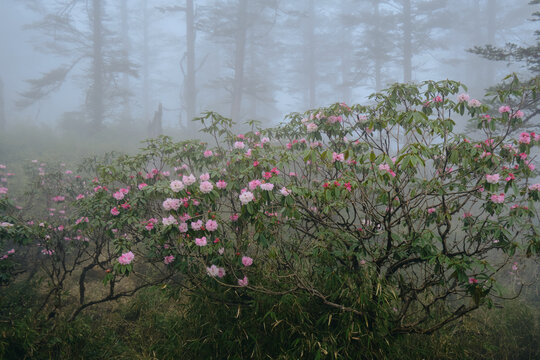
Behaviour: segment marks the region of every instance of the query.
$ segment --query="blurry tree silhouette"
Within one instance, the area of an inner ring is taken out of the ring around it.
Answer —
[[[525,80],[522,82],[538,83],[540,79],[540,30],[534,30],[536,43],[531,45],[522,45],[510,42],[501,47],[491,44],[483,46],[476,46],[466,51],[480,56],[486,59],[494,61],[503,61],[510,64],[515,63],[519,64],[529,72],[530,76],[529,80]],[[522,126],[540,126],[532,121],[540,112],[538,97],[533,97],[523,100],[522,108],[525,112],[525,116],[523,120]],[[509,87],[509,83],[500,83],[491,89],[494,93],[497,89]],[[533,18],[529,21],[540,21],[540,12],[537,11],[532,14]],[[529,1],[529,5],[536,5],[540,4],[540,0]],[[495,103],[499,100],[495,97],[491,100]]]
[[[60,58],[64,63],[36,78],[26,80],[31,87],[22,93],[17,105],[22,108],[29,106],[43,99],[61,87],[72,73],[81,68],[86,72],[85,76],[88,84],[85,104],[85,108],[93,128],[97,129],[101,128],[105,119],[112,114],[112,106],[125,98],[125,89],[120,89],[116,84],[120,75],[125,74],[131,76],[138,75],[133,65],[124,54],[124,43],[118,39],[116,34],[109,31],[107,25],[108,20],[105,11],[105,0],[92,0],[90,7],[72,0],[64,0],[56,3],[54,7],[30,1],[31,8],[45,15],[40,20],[26,27],[44,34],[47,40],[39,39],[37,49],[42,52]]]

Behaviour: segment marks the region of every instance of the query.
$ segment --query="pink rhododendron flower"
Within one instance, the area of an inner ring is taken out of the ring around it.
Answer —
[[[238,279],[238,285],[242,287],[243,287],[247,286],[249,282],[248,281],[247,275],[246,277],[245,275],[243,279]]]
[[[531,135],[529,133],[523,132],[519,135],[519,140],[518,140],[520,144],[529,144],[531,141]]]
[[[526,132],[522,132],[520,135],[519,139],[519,143],[524,144],[529,144],[530,142],[530,134]]]
[[[468,105],[471,107],[475,107],[476,108],[481,106],[481,102],[479,100],[475,99],[472,99],[468,101]]]
[[[163,261],[165,265],[167,265],[171,263],[175,260],[175,257],[172,255],[168,255],[170,256],[165,256]]]
[[[185,174],[182,178],[182,182],[187,186],[191,185],[196,182],[196,178],[192,175],[194,174],[190,174],[189,176],[185,176]]]
[[[263,190],[268,191],[272,191],[274,187],[274,184],[270,183],[264,183],[260,185],[260,188]]]
[[[342,162],[346,159],[345,158],[344,154],[341,153],[339,154],[335,152],[333,152],[332,158],[334,163],[335,161]]]
[[[203,173],[205,174],[201,174],[199,178],[202,181],[208,181],[210,179],[210,175],[207,173]]]
[[[486,181],[491,184],[497,184],[500,178],[499,174],[495,174],[491,175],[487,174],[486,177]]]
[[[476,278],[472,277],[470,277],[468,281],[470,285],[471,284],[477,284],[478,282],[478,280]]]
[[[512,266],[512,270],[515,271],[519,270],[518,269],[518,263],[516,262],[514,262]]]
[[[255,180],[253,180],[248,183],[248,186],[251,191],[255,190],[255,189],[261,185],[261,181],[257,179]]]
[[[540,191],[540,183],[535,183],[537,184],[533,184],[528,187],[529,190],[532,191]]]
[[[430,208],[427,210],[428,214],[432,214],[432,213],[436,212],[436,209],[434,208]]]
[[[183,215],[179,216],[179,218],[182,222],[186,222],[191,219],[191,216],[189,214],[185,213]]]
[[[195,222],[191,222],[191,226],[193,230],[197,230],[197,231],[201,229],[203,225],[203,224],[202,220],[198,220]]]
[[[469,101],[470,97],[469,95],[465,93],[462,93],[457,96],[458,102],[465,102]]]
[[[233,145],[234,148],[237,149],[244,149],[245,147],[245,146],[244,142],[240,141],[236,141]]]
[[[171,215],[170,216],[166,218],[162,218],[162,224],[165,226],[177,224],[177,220]]]
[[[86,195],[80,194],[79,194],[76,196],[76,200],[80,200],[86,197],[84,196]]]
[[[202,247],[207,245],[207,241],[206,237],[203,236],[202,238],[196,238],[195,241],[196,245]]]
[[[138,184],[138,189],[141,190],[146,187],[149,186],[145,183],[140,183],[142,184]]]
[[[498,195],[497,194],[493,194],[490,198],[493,203],[503,203],[505,198],[505,194],[503,193],[502,193]]]
[[[239,198],[242,204],[245,205],[252,201],[253,201],[254,197],[253,193],[249,192],[250,191],[245,191],[239,195]]]
[[[519,110],[515,112],[516,113],[512,115],[512,118],[523,118],[524,114],[523,111]]]
[[[121,200],[123,199],[125,195],[122,192],[118,191],[113,194],[113,197],[117,200]]]
[[[213,154],[214,153],[210,150],[208,150],[204,151],[204,154],[203,154],[205,158],[211,157]]]
[[[0,194],[7,194],[8,192],[8,188],[6,187],[0,187]]]
[[[117,207],[113,207],[110,211],[110,213],[114,216],[120,215],[118,214],[120,213]]]
[[[200,185],[200,191],[204,193],[210,193],[213,189],[213,185],[208,181],[203,181]]]
[[[243,256],[242,259],[242,264],[247,267],[251,266],[253,262],[253,259],[252,258],[247,256]]]
[[[509,173],[507,177],[504,179],[508,182],[512,180],[515,180],[515,175],[513,173]]]
[[[218,180],[216,183],[216,187],[219,189],[225,189],[227,186],[227,182],[226,182],[222,180]]]
[[[163,208],[168,211],[175,210],[176,212],[179,208],[181,204],[179,199],[167,198],[162,204]]]
[[[280,189],[280,193],[284,196],[287,196],[291,194],[291,190],[289,190],[285,187],[283,187]]]
[[[498,111],[502,114],[503,113],[510,113],[511,111],[511,110],[510,106],[506,105],[502,105],[504,106],[499,107]]]
[[[84,222],[88,223],[89,221],[88,217],[82,217],[78,219],[75,222],[76,225],[80,223]]]
[[[341,123],[342,121],[342,116],[329,116],[328,118],[328,122],[332,124],[337,123]]]
[[[124,253],[118,258],[118,262],[123,265],[127,265],[131,263],[132,262],[134,258],[134,254],[130,251],[126,253]]]
[[[217,267],[216,265],[212,265],[209,267],[207,267],[207,274],[212,277],[217,277],[222,278],[225,276],[225,272],[224,268]]]
[[[434,98],[434,102],[439,103],[441,103],[443,100],[441,96],[437,96]]]
[[[318,127],[315,123],[310,123],[306,124],[306,129],[307,133],[311,133],[317,131]]]
[[[392,170],[388,164],[380,164],[379,166],[379,170],[383,171],[387,171],[392,177],[395,177],[396,175],[394,171]]]
[[[211,231],[216,231],[218,227],[218,223],[216,221],[212,220],[208,220],[205,225],[205,226],[207,230],[213,232]]]
[[[180,232],[185,233],[188,231],[188,224],[184,222],[180,223],[178,228]]]
[[[182,181],[178,180],[174,180],[170,183],[170,187],[172,191],[176,193],[184,189],[184,184]]]
[[[239,215],[237,214],[233,214],[230,216],[230,220],[233,222],[235,222],[239,219]]]

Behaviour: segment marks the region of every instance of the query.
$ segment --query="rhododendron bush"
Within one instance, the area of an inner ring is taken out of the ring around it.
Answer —
[[[34,257],[49,271],[65,278],[76,277],[79,304],[71,314],[72,318],[87,306],[130,295],[146,285],[171,283],[182,286],[186,294],[201,293],[218,302],[246,305],[263,296],[277,304],[284,299],[309,315],[328,331],[343,334],[347,342],[362,341],[374,336],[416,332],[430,333],[482,305],[489,305],[496,291],[497,273],[512,266],[517,255],[535,256],[540,248],[537,202],[540,198],[540,185],[531,180],[535,175],[534,149],[540,142],[540,134],[524,131],[517,138],[509,135],[520,122],[519,98],[532,96],[529,88],[514,88],[498,94],[509,105],[494,111],[464,93],[462,85],[452,80],[411,85],[396,84],[384,92],[372,96],[373,106],[337,104],[302,114],[291,114],[285,123],[275,128],[261,129],[251,122],[252,130],[243,134],[233,133],[231,120],[210,112],[197,119],[214,141],[209,143],[192,140],[177,143],[165,136],[152,140],[135,156],[122,156],[98,167],[97,173],[87,180],[47,195],[48,200],[65,207],[65,215],[30,219],[13,209],[0,229],[5,252],[15,246],[16,252],[3,261],[24,263],[23,253],[35,252]],[[478,122],[480,140],[454,132],[455,120],[464,115]],[[103,294],[85,294],[88,273],[98,274],[106,286]],[[47,175],[37,175],[36,187],[48,189]],[[47,306],[60,308],[61,298]],[[15,244],[17,231],[24,243]],[[271,321],[280,320],[272,312]],[[69,180],[74,174],[63,174]]]

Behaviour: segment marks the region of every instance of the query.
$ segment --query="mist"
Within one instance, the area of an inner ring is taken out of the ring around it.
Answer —
[[[143,0],[136,1],[76,0],[51,1],[3,0],[0,4],[0,26],[2,37],[0,52],[0,75],[3,85],[2,110],[6,129],[18,126],[46,125],[52,128],[86,132],[85,126],[97,131],[113,126],[128,126],[150,136],[156,134],[148,128],[162,103],[161,127],[182,132],[192,126],[191,119],[206,110],[216,111],[238,122],[256,119],[269,126],[281,122],[285,114],[304,111],[337,102],[365,103],[368,95],[395,82],[420,82],[426,80],[451,79],[464,82],[474,96],[481,97],[484,90],[512,71],[527,75],[527,69],[519,64],[489,61],[467,51],[475,46],[534,43],[534,23],[527,20],[536,8],[525,1],[500,2],[495,0],[457,1],[327,1],[305,0],[292,2],[244,0],[232,1],[194,0],[183,1]]]

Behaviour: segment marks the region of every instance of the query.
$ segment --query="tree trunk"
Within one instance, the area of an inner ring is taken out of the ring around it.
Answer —
[[[404,82],[409,83],[412,78],[412,30],[411,7],[411,0],[404,0],[403,5],[403,60]]]
[[[101,0],[92,0],[92,25],[93,47],[92,60],[93,58],[92,75],[92,79],[93,83],[91,92],[90,111],[92,118],[92,124],[95,130],[99,130],[102,126],[104,115],[104,78],[103,74],[104,70],[103,53],[103,47],[102,8],[102,4]]]
[[[5,106],[4,97],[4,87],[2,79],[0,77],[0,130],[4,130],[6,126]]]
[[[307,19],[305,27],[304,38],[304,69],[307,79],[308,86],[307,91],[307,104],[310,109],[316,106],[316,77],[315,54],[315,42],[314,27],[315,22],[314,1],[312,0],[308,0],[308,6]]]
[[[130,68],[129,59],[130,44],[129,41],[129,34],[128,13],[127,0],[122,0],[121,5],[121,25],[122,47],[122,63],[126,68],[122,75],[122,99],[123,107],[122,122],[130,122],[131,118],[130,99],[129,66]]]
[[[486,6],[487,6],[486,13],[486,18],[487,22],[486,26],[487,32],[487,36],[486,40],[487,44],[495,45],[495,38],[497,26],[497,0],[488,0]],[[483,83],[484,87],[486,87],[493,83],[495,78],[495,65],[493,61],[484,61],[484,79]]]
[[[382,65],[383,61],[381,52],[380,47],[377,46],[374,50],[374,60],[375,82],[375,91],[378,92],[382,89],[382,82],[381,73]],[[375,33],[377,37],[381,35],[380,17],[379,4],[379,0],[374,0],[374,15],[375,29]],[[375,41],[378,43],[378,40]]]
[[[149,94],[150,92],[149,69],[149,22],[150,24],[148,5],[148,0],[144,0],[143,3],[144,14],[143,15],[143,51],[142,66],[143,88],[143,92],[142,96],[144,121],[146,122],[149,120],[150,114]]]
[[[231,111],[231,117],[233,121],[237,121],[240,119],[241,105],[243,92],[244,74],[245,53],[247,29],[246,19],[247,7],[247,0],[240,0],[238,6],[238,28],[236,34],[235,45],[236,45],[233,89]]]
[[[194,11],[193,0],[186,0],[186,26],[187,66],[184,84],[184,97],[186,113],[186,119],[189,123],[196,115],[196,96],[195,69],[195,35],[196,37],[194,26]]]

